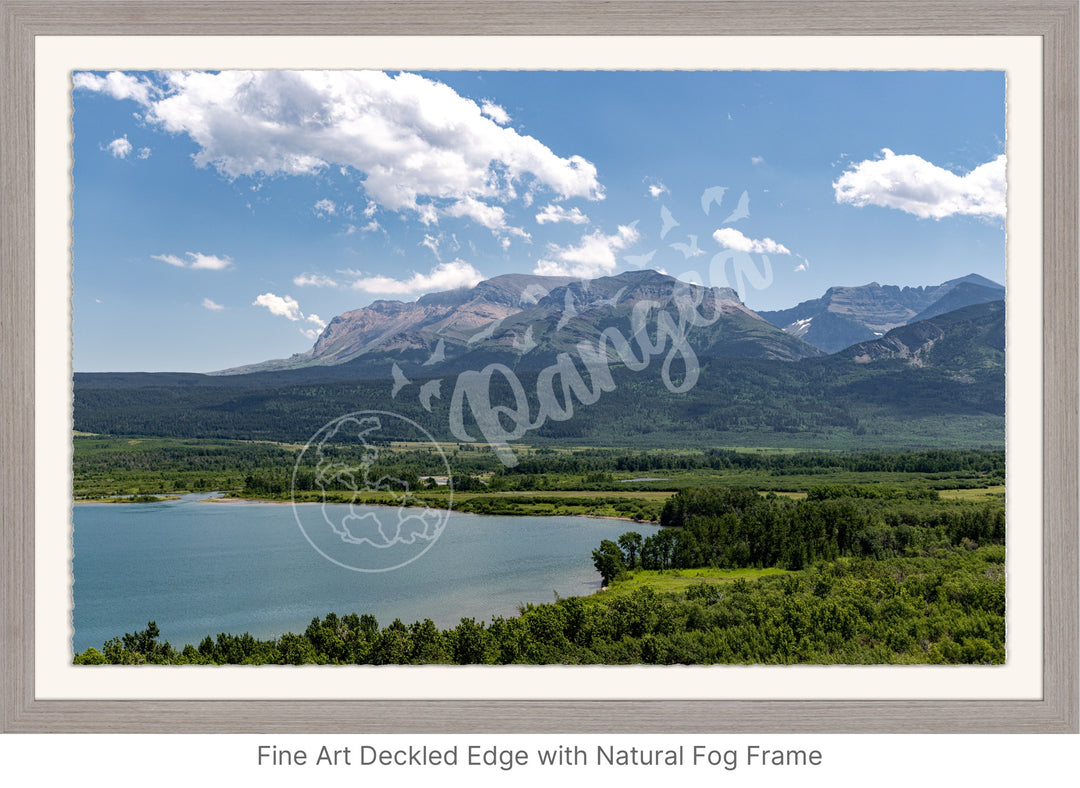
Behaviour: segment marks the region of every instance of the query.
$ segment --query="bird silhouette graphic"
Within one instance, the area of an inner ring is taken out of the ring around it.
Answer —
[[[724,220],[725,224],[737,221],[750,215],[749,208],[749,196],[747,191],[743,191],[735,210]]]
[[[523,305],[530,305],[538,303],[541,299],[549,294],[549,290],[541,285],[537,284],[529,284],[522,292],[519,298],[519,302]]]
[[[392,398],[395,398],[402,388],[412,383],[405,375],[397,363],[394,361],[392,368],[393,387],[391,394]]]
[[[533,339],[533,328],[530,324],[527,328],[523,336],[520,340],[515,337],[512,341],[513,348],[522,354],[528,353],[539,344]]]
[[[478,342],[492,337],[494,333],[499,327],[505,318],[500,318],[479,332],[473,335],[468,339],[467,344],[471,345]]]
[[[713,186],[704,190],[701,197],[701,206],[705,214],[709,215],[711,205],[714,201],[718,206],[722,201],[723,197],[728,187]]]
[[[556,331],[560,330],[572,319],[578,314],[575,304],[574,298],[571,290],[567,287],[564,300],[564,311],[556,327]]]
[[[679,225],[679,221],[675,220],[669,209],[665,206],[661,206],[661,210],[660,212],[662,224],[660,238],[663,239],[667,234],[671,230]]]
[[[631,265],[638,268],[642,268],[649,264],[656,253],[656,250],[652,250],[646,254],[640,255],[624,256],[624,260]]]
[[[682,253],[686,259],[704,254],[704,251],[697,246],[697,235],[690,234],[688,236],[690,240],[689,244],[678,242],[669,245],[670,247]]]
[[[610,307],[615,307],[622,295],[628,288],[624,285],[612,298],[601,299],[591,302],[591,306]]]
[[[427,382],[420,387],[419,400],[422,406],[430,413],[432,409],[431,402],[432,398],[441,398],[441,379],[436,379]]]
[[[444,340],[440,338],[434,350],[428,360],[423,363],[423,366],[427,366],[437,364],[443,362],[445,359],[445,345]]]

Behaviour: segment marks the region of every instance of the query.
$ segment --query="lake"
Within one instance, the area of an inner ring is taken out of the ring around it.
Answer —
[[[351,571],[320,556],[302,532],[289,505],[253,502],[209,503],[203,493],[161,503],[74,505],[74,651],[101,647],[107,639],[140,630],[152,619],[161,628],[161,637],[177,648],[223,632],[266,638],[305,629],[313,617],[329,613],[372,613],[383,627],[399,617],[406,624],[429,618],[442,628],[455,626],[463,616],[487,622],[495,615],[514,616],[520,603],[551,603],[556,597],[594,593],[601,583],[590,554],[602,541],[632,530],[648,537],[659,527],[610,519],[575,517],[500,517],[451,512],[440,537],[418,558],[391,571],[372,573]],[[382,518],[397,511],[389,507],[356,507],[352,510]],[[345,504],[325,507],[331,512],[348,510]]]

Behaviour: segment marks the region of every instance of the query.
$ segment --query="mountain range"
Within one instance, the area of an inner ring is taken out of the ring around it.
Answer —
[[[605,328],[628,324],[635,309],[644,304],[677,314],[679,298],[699,305],[698,313],[719,315],[710,325],[692,328],[687,335],[699,356],[796,360],[836,352],[854,344],[882,337],[888,331],[971,305],[1004,299],[1004,287],[976,274],[925,287],[902,287],[872,283],[862,286],[829,288],[824,295],[786,310],[755,312],[746,307],[731,288],[711,288],[685,283],[655,271],[635,271],[590,280],[519,274],[496,276],[473,287],[425,295],[414,301],[381,300],[333,318],[308,351],[293,356],[225,370],[213,374],[235,375],[354,363],[355,372],[366,366],[384,367],[389,359],[403,366],[471,366],[476,359],[494,357],[516,369],[548,365],[553,357],[583,341],[595,342]]]
[[[578,445],[781,446],[799,448],[998,447],[1004,444],[1005,307],[1000,287],[975,275],[925,288],[866,287],[830,288],[823,297],[786,311],[797,317],[781,327],[748,309],[730,289],[689,285],[654,271],[635,271],[586,281],[522,275],[497,276],[472,288],[425,296],[413,302],[380,301],[333,318],[309,352],[219,373],[79,373],[74,380],[74,428],[93,433],[304,441],[332,419],[357,410],[391,410],[420,424],[439,440],[458,441],[464,431],[476,437],[483,416],[462,408],[456,387],[496,365],[515,379],[517,395],[504,379],[488,377],[484,397],[493,414],[527,410],[534,418],[525,441]],[[819,325],[834,319],[864,337],[829,354],[787,328],[800,320]],[[554,387],[557,408],[575,412],[539,420],[543,386]],[[590,381],[575,389],[574,374]]]
[[[889,330],[923,320],[973,304],[1002,300],[1006,294],[1003,286],[975,273],[934,286],[912,287],[882,286],[876,282],[856,287],[830,287],[822,297],[803,302],[789,309],[759,312],[761,317],[790,335],[796,336],[827,353],[832,353],[854,344],[883,336]]]
[[[751,357],[790,360],[820,355],[820,351],[792,333],[779,331],[743,304],[731,288],[709,288],[686,283],[648,269],[588,280],[574,278],[511,274],[482,281],[476,287],[426,295],[413,302],[382,300],[333,318],[308,351],[286,358],[221,371],[215,374],[244,374],[364,361],[379,363],[389,358],[401,365],[433,366],[497,355],[514,368],[544,366],[558,353],[574,349],[580,341],[595,342],[606,327],[629,325],[633,311],[649,308],[678,315],[680,302],[697,305],[699,314],[717,318],[707,326],[692,327],[687,335],[695,349],[705,356]]]

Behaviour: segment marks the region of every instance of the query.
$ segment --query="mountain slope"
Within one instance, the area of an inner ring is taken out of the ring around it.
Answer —
[[[310,350],[287,359],[274,360],[215,373],[233,375],[353,363],[355,371],[378,366],[383,371],[393,363],[408,367],[476,366],[478,359],[494,357],[515,367],[520,363],[532,368],[545,365],[560,352],[573,351],[580,342],[596,343],[607,328],[630,338],[636,314],[650,324],[664,311],[675,323],[692,318],[690,309],[708,320],[708,325],[690,326],[685,332],[692,347],[705,355],[794,359],[821,354],[816,348],[780,331],[745,307],[730,288],[708,288],[687,284],[655,271],[635,271],[591,280],[523,275],[498,276],[472,288],[427,295],[414,302],[380,301],[333,318]]]
[[[760,316],[785,331],[829,353],[836,352],[848,346],[875,338],[896,327],[909,324],[973,304],[999,300],[1004,297],[1004,287],[978,275],[972,274],[929,287],[911,287],[883,286],[875,282],[859,287],[832,287],[820,298],[804,302],[785,310],[759,312]]]
[[[517,354],[513,348],[489,348],[434,365],[413,364],[403,379],[391,377],[389,355],[376,364],[360,358],[346,364],[249,375],[217,376],[151,374],[75,375],[74,428],[94,433],[259,439],[302,443],[333,418],[358,410],[391,410],[420,424],[439,440],[458,445],[460,438],[450,431],[451,407],[459,373],[483,368],[460,364],[519,359],[514,373],[523,401],[497,378],[487,390],[491,408],[528,414],[531,426],[520,439],[532,444],[711,447],[720,446],[782,446],[796,448],[938,448],[1003,446],[1005,421],[1004,304],[999,302],[975,305],[889,332],[886,336],[828,356],[793,360],[701,354],[697,383],[685,393],[674,392],[664,384],[659,354],[642,370],[610,361],[611,386],[587,405],[575,398],[570,418],[540,418],[542,390],[553,383],[543,368],[526,363],[533,353]],[[469,407],[464,410],[463,428],[484,446],[482,435]],[[565,351],[583,372],[579,354]],[[731,315],[737,321],[754,321],[747,315]]]

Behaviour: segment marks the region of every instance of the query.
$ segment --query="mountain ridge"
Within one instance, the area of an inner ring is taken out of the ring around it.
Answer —
[[[717,316],[713,327],[691,327],[691,341],[709,354],[729,352],[739,356],[756,356],[792,359],[820,355],[820,351],[794,336],[784,334],[745,306],[731,288],[712,288],[686,283],[656,271],[642,270],[585,280],[579,278],[508,274],[479,282],[475,287],[425,295],[413,302],[382,300],[332,318],[309,351],[285,358],[213,372],[217,376],[279,371],[310,366],[330,366],[391,355],[401,363],[428,366],[481,353],[523,356],[539,346],[540,350],[526,364],[575,347],[580,341],[596,341],[605,328],[617,328],[630,336],[636,313],[651,307],[677,317],[692,307]]]
[[[550,419],[526,433],[525,442],[574,445],[665,446],[778,446],[802,449],[999,447],[1004,445],[1005,403],[1005,305],[1003,301],[974,305],[891,331],[883,337],[832,354],[787,361],[762,357],[701,356],[698,382],[683,393],[666,387],[659,355],[643,369],[615,362],[609,363],[611,386],[567,419]],[[329,421],[356,410],[390,410],[425,427],[437,440],[458,443],[449,426],[457,373],[481,371],[461,364],[511,360],[511,349],[502,356],[465,356],[437,365],[423,366],[424,355],[395,380],[386,357],[375,365],[359,359],[339,365],[230,376],[197,375],[190,373],[76,373],[74,380],[74,425],[76,430],[104,434],[303,442]],[[489,391],[491,408],[537,412],[540,383],[550,368],[520,366],[506,373],[525,391],[526,401],[519,400],[499,379]],[[464,429],[475,435],[475,426],[468,416]],[[581,357],[566,352],[567,359],[580,366]]]
[[[1004,297],[1004,287],[978,274],[971,274],[935,285],[914,287],[902,287],[874,282],[859,286],[836,286],[828,288],[821,297],[802,302],[788,309],[758,312],[760,316],[775,326],[804,340],[827,353],[833,353],[851,345],[880,337],[890,330],[973,304],[998,300]]]

